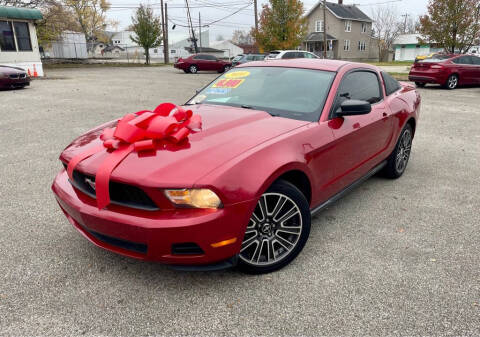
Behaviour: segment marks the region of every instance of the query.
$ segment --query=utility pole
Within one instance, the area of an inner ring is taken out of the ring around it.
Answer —
[[[168,64],[169,62],[169,50],[168,31],[168,20],[167,3],[165,3],[165,22],[164,41],[164,52],[166,49],[165,58],[165,64]]]
[[[167,53],[167,49],[165,43],[166,40],[165,35],[165,27],[164,8],[164,4],[163,0],[160,0],[161,4],[161,15],[162,33],[163,43],[164,61],[165,65],[167,62],[167,58],[168,54]]]
[[[198,14],[199,14],[199,40],[200,48],[202,48],[202,34],[201,27],[202,29],[201,22],[201,15],[200,10]]]
[[[324,48],[323,55],[325,60],[327,57],[327,36],[326,27],[327,29],[326,20],[326,0],[323,0],[323,32]]]
[[[195,53],[198,53],[197,39],[196,39],[194,30],[191,17],[190,11],[188,3],[188,0],[185,0],[186,5],[187,9],[187,17],[191,31],[191,39],[193,43],[194,47]]]
[[[255,25],[255,30],[258,31],[258,22],[257,5],[257,0],[254,0],[254,9]]]

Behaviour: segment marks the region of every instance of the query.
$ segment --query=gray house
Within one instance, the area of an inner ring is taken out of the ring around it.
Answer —
[[[367,15],[354,5],[344,5],[343,0],[339,0],[338,3],[326,2],[326,22],[327,44],[327,57],[330,58],[356,61],[365,60],[373,60],[378,59],[378,44],[376,39],[372,37],[372,20]],[[323,57],[324,45],[324,33],[325,25],[324,20],[323,1],[320,1],[309,10],[306,15],[308,26],[308,32],[304,44],[305,49],[318,55]]]

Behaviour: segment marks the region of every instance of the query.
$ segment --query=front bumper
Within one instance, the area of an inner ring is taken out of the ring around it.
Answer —
[[[13,88],[29,86],[30,84],[31,79],[28,77],[24,78],[14,79],[8,78],[4,78],[0,79],[0,88]]]
[[[180,209],[164,211],[145,211],[116,206],[109,209],[98,210],[91,201],[85,202],[89,197],[76,189],[69,183],[66,171],[62,170],[56,177],[52,185],[52,189],[61,208],[72,225],[87,239],[95,245],[119,254],[139,259],[159,262],[174,265],[205,265],[214,264],[235,257],[239,252],[244,233],[251,213],[255,205],[255,201],[248,201],[227,206],[221,209],[214,210],[194,209]],[[172,245],[193,243],[199,246],[203,252],[192,254],[180,254],[172,252]],[[214,248],[210,244],[233,238],[237,238],[234,243],[220,247]]]

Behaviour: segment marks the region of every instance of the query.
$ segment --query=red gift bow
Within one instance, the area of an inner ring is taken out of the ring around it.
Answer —
[[[91,156],[96,153],[100,152],[106,148],[110,154],[101,164],[97,171],[95,181],[95,186],[98,209],[102,209],[110,203],[109,188],[109,181],[112,172],[120,163],[124,159],[132,152],[136,152],[155,149],[155,142],[159,140],[166,140],[174,143],[178,143],[187,138],[192,130],[201,128],[201,116],[193,114],[191,110],[185,110],[171,103],[162,103],[153,112],[148,110],[140,111],[135,114],[127,114],[120,120],[115,128],[106,128],[99,138],[104,141],[102,145],[93,147],[82,153],[72,158],[68,164],[67,171],[69,178],[73,181],[73,172],[78,163]]]

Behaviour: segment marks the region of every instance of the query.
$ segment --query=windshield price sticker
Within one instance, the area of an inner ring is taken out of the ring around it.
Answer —
[[[250,72],[246,71],[236,71],[234,72],[226,73],[224,77],[230,79],[235,79],[247,77],[250,75]]]
[[[223,95],[227,94],[232,90],[229,88],[222,88],[217,87],[213,88],[209,88],[206,92],[208,94],[214,94]]]
[[[221,79],[212,86],[214,88],[228,88],[233,89],[238,87],[246,80],[242,79]]]

